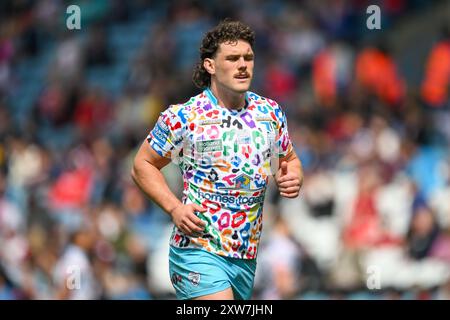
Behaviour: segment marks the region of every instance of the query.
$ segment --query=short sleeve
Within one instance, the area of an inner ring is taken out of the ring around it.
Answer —
[[[293,148],[291,140],[289,135],[287,121],[286,117],[284,112],[278,104],[275,109],[275,115],[277,120],[276,141],[276,146],[279,159],[280,158],[284,157],[291,152]]]
[[[172,158],[173,151],[178,149],[182,145],[184,129],[186,125],[186,119],[182,114],[183,110],[180,106],[176,105],[170,107],[161,113],[154,127],[147,136],[147,140],[152,148],[160,155],[167,158]]]

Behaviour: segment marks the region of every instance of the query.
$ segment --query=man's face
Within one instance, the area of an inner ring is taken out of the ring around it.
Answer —
[[[211,74],[211,81],[216,83],[216,85],[226,88],[235,92],[242,93],[246,92],[250,86],[253,74],[254,60],[254,53],[249,43],[239,39],[237,42],[226,42],[220,44],[215,56],[211,59],[212,61],[206,63],[209,67],[209,68],[205,66]]]

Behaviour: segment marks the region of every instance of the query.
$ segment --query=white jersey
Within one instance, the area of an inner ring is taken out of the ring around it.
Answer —
[[[147,138],[154,150],[162,156],[178,161],[183,177],[184,184],[183,203],[194,203],[206,208],[207,212],[198,214],[207,224],[201,237],[189,237],[175,227],[171,239],[171,245],[181,248],[201,248],[223,256],[247,259],[255,259],[262,227],[262,215],[265,192],[269,176],[278,170],[278,158],[286,156],[293,148],[288,134],[286,118],[279,105],[275,102],[251,92],[246,92],[246,106],[239,110],[233,110],[220,106],[210,90],[207,89],[200,94],[191,98],[188,102],[171,106],[161,114],[155,126]]]

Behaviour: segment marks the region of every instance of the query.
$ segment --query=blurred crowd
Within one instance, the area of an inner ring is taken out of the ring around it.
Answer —
[[[99,0],[93,1],[23,0],[0,3],[0,299],[175,299],[168,273],[168,241],[172,226],[169,217],[143,195],[130,178],[133,156],[160,114],[169,104],[183,102],[200,91],[192,85],[191,77],[202,35],[227,16],[247,22],[256,32],[256,69],[252,90],[279,102],[286,112],[290,134],[304,168],[305,182],[299,199],[281,200],[272,181],[265,203],[264,231],[259,253],[254,299],[349,299],[357,298],[416,299],[450,299],[450,112],[450,27],[437,20],[437,33],[420,35],[430,41],[425,61],[412,61],[408,68],[421,69],[420,84],[414,84],[403,74],[386,34],[395,29],[396,21],[407,21],[446,2],[439,1],[373,0],[381,7],[384,31],[370,31],[365,28],[367,0],[283,1],[205,1]],[[76,3],[81,9],[81,30],[66,29],[67,5]],[[181,196],[179,170],[173,163],[162,170],[174,192]],[[142,40],[122,31],[143,29]]]

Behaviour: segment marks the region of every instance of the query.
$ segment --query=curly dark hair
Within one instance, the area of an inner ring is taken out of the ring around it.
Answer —
[[[228,42],[236,42],[239,40],[243,40],[248,42],[253,47],[255,36],[254,31],[247,25],[239,21],[234,21],[227,19],[225,19],[214,28],[206,33],[205,37],[203,38],[200,50],[200,60],[196,65],[194,69],[192,79],[195,85],[200,88],[203,89],[210,86],[211,82],[211,76],[203,66],[203,62],[205,58],[210,58],[214,56],[221,43]]]

